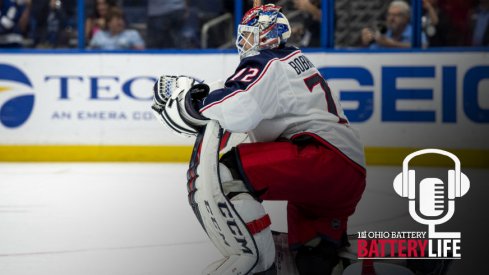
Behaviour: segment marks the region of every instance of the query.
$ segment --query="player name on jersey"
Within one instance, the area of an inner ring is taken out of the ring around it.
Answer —
[[[287,63],[296,71],[297,75],[299,75],[304,72],[310,69],[315,67],[309,59],[303,55],[300,55],[291,61]]]

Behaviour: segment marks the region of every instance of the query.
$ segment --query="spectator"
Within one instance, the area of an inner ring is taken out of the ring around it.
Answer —
[[[19,0],[0,0],[0,48],[17,48],[22,47],[23,39],[19,25],[19,21],[26,7],[25,1]]]
[[[473,23],[472,34],[472,46],[489,46],[489,0],[479,0],[479,4],[475,11],[472,14],[471,18]]]
[[[320,42],[321,4],[321,0],[294,0],[294,5],[296,9],[304,13],[305,17],[303,23],[304,28],[303,32],[302,41],[300,42],[300,46],[307,47],[320,47]]]
[[[294,4],[297,9],[306,13],[310,14],[315,21],[320,21],[321,19],[321,8],[320,10],[321,1],[319,0],[294,0]]]
[[[430,47],[434,47],[455,46],[455,41],[451,38],[452,28],[450,20],[447,14],[443,12],[440,8],[439,4],[439,0],[423,0],[423,7],[422,26],[423,30],[427,37]]]
[[[436,32],[436,28],[439,22],[438,8],[437,5],[438,0],[422,0],[423,11],[422,22],[423,29],[426,34],[428,37],[432,37]]]
[[[450,45],[457,46],[470,46],[472,41],[471,32],[470,15],[473,8],[475,4],[475,0],[439,0],[439,4],[442,14],[446,15],[449,19],[450,26],[448,35],[450,36]]]
[[[40,21],[36,21],[39,25],[36,31],[37,39],[35,44],[39,43],[38,47],[49,48],[55,48],[61,46],[68,46],[68,36],[66,32],[67,22],[67,16],[64,9],[62,7],[62,2],[59,0],[50,0],[45,3],[48,9],[43,9],[42,15],[40,17]]]
[[[443,3],[448,1],[438,0],[423,0],[423,7],[424,13],[422,19],[422,24],[423,30],[428,38],[429,46],[434,47],[461,46],[461,41],[466,40],[462,37],[466,35],[461,35],[455,26],[454,21],[450,14],[445,9]]]
[[[60,0],[50,0],[49,8],[49,12],[47,18],[47,22],[46,37],[45,41],[47,42],[49,46],[53,47],[57,47],[62,44],[65,45],[67,44],[67,38],[64,32],[67,25],[67,16],[64,10],[61,6],[62,5]]]
[[[24,0],[25,6],[25,7],[19,19],[18,25],[20,33],[21,33],[24,38],[29,34],[28,33],[29,29],[30,21],[32,6],[32,1],[30,0]],[[24,45],[26,44],[26,40],[24,39]]]
[[[105,20],[107,25],[106,30],[98,31],[90,42],[90,48],[97,49],[111,50],[132,49],[144,49],[145,45],[143,40],[139,34],[136,30],[131,30],[125,29],[125,23],[123,17],[123,11],[119,8],[112,8],[107,12]]]
[[[396,0],[390,3],[387,14],[386,27],[364,28],[361,32],[361,42],[363,46],[370,47],[371,49],[380,48],[410,48],[413,33],[411,25],[409,24],[410,18],[410,7],[405,1]],[[422,47],[424,48],[428,46],[426,35],[423,32],[422,37]]]
[[[43,40],[42,36],[46,27],[47,15],[49,12],[49,6],[50,0],[35,0],[37,1],[32,1],[31,5],[31,9],[29,21],[29,32],[28,36],[32,41],[32,46],[35,47]]]
[[[185,46],[185,42],[183,38],[182,33],[188,14],[188,9],[187,0],[148,0],[148,10],[147,33],[147,42],[148,48],[182,48]]]
[[[90,41],[97,31],[105,29],[107,25],[105,20],[108,10],[117,6],[115,0],[95,0],[95,4],[93,8],[92,14],[86,19],[85,26],[85,35],[86,41]]]
[[[76,23],[77,17],[77,4],[78,0],[62,0],[62,6],[66,15],[67,15],[67,19],[68,27],[76,27],[77,21]]]
[[[37,0],[32,2],[31,13],[29,20],[29,32],[28,37],[32,40],[31,42],[33,47],[47,48],[68,47],[69,43],[71,28],[65,5],[70,3],[69,1],[63,0]]]

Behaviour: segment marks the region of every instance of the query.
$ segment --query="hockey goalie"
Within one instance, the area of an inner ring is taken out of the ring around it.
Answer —
[[[189,202],[198,220],[213,243],[223,255],[223,259],[208,266],[203,274],[276,274],[274,244],[271,230],[270,218],[261,204],[263,200],[287,200],[288,241],[290,249],[294,250],[295,264],[299,274],[330,274],[339,260],[337,250],[344,245],[348,219],[354,212],[364,190],[366,174],[363,149],[357,134],[350,126],[337,97],[311,61],[297,48],[285,45],[291,33],[289,23],[278,7],[270,4],[255,7],[245,14],[238,28],[237,46],[241,60],[235,72],[222,84],[205,84],[185,76],[162,76],[155,84],[153,109],[157,117],[174,132],[184,135],[197,137],[187,175]],[[220,157],[219,151],[226,143],[229,133],[247,133],[250,142],[237,144]]]

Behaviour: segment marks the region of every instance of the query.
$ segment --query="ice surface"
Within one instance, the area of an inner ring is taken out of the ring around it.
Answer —
[[[206,265],[221,257],[208,239],[187,203],[186,182],[186,164],[138,163],[1,163],[0,168],[0,275],[106,275],[199,274]],[[392,188],[392,180],[401,169],[396,167],[369,167],[368,185],[365,194],[349,224],[349,233],[367,230],[394,230],[398,229],[426,231],[426,226],[415,223],[408,212],[407,200],[397,196]],[[270,213],[274,230],[286,231],[285,202],[265,202],[265,206]],[[487,170],[474,170],[476,174],[486,178],[489,174]],[[478,201],[473,201],[468,207],[478,206]],[[458,218],[470,223],[470,217]],[[455,271],[461,263],[456,263],[453,267]],[[463,250],[466,255],[471,251]]]

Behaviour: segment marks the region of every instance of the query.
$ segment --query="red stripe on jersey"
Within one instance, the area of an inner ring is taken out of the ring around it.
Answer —
[[[250,89],[260,80],[261,80],[263,76],[273,62],[278,60],[279,61],[285,61],[289,59],[302,51],[298,50],[287,56],[281,59],[276,58],[272,59],[266,64],[265,68],[257,79],[244,90],[240,89],[235,91],[222,99],[206,106],[199,110],[200,112],[201,113],[210,108],[225,101],[226,100],[234,96],[239,93],[248,91]]]

